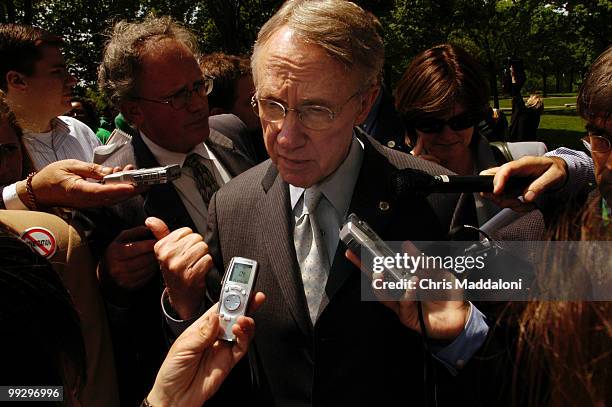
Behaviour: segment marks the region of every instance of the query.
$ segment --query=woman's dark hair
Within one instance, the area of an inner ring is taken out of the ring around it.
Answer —
[[[86,380],[85,359],[85,349],[80,327],[80,320],[74,308],[70,297],[58,275],[48,261],[33,251],[30,246],[8,231],[0,227],[0,310],[0,336],[2,343],[0,350],[0,358],[2,365],[0,372],[0,385],[47,385],[64,386],[64,392],[73,391],[78,394]],[[64,394],[64,400],[71,399]]]
[[[454,104],[459,103],[469,111],[482,116],[488,107],[489,89],[480,65],[472,56],[461,47],[450,44],[442,44],[423,51],[414,58],[395,88],[395,99],[396,109],[403,117],[408,127],[410,133],[414,133],[411,123],[415,120],[426,116],[443,115],[451,112]]]

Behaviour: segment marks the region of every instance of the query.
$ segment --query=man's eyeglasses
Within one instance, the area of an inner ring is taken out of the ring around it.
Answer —
[[[336,111],[324,106],[314,105],[308,105],[297,108],[289,108],[277,101],[265,98],[258,98],[254,95],[251,100],[251,105],[255,114],[264,120],[270,122],[278,122],[284,119],[288,112],[292,111],[296,113],[303,126],[312,130],[325,130],[331,127],[335,118],[349,101],[361,93],[361,90],[355,93],[339,106]]]
[[[602,136],[588,135],[584,137],[583,136],[582,141],[584,145],[589,152],[604,153],[608,153],[611,149],[611,141],[607,138]]]
[[[436,118],[428,118],[418,119],[413,122],[413,127],[417,130],[421,132],[430,134],[441,133],[446,125],[454,131],[459,131],[467,129],[475,125],[479,119],[478,115],[476,115],[470,112],[465,112],[445,120]]]
[[[204,78],[194,83],[191,89],[184,88],[173,95],[167,98],[159,100],[141,97],[134,97],[134,99],[142,100],[150,102],[170,105],[172,107],[177,110],[183,109],[190,103],[192,95],[195,94],[202,98],[209,95],[213,88],[213,78],[209,76],[205,76]]]

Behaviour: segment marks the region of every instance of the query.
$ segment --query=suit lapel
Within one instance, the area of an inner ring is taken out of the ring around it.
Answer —
[[[353,213],[357,214],[361,219],[366,221],[374,230],[380,233],[388,228],[395,212],[397,200],[389,184],[383,180],[390,180],[396,169],[378,152],[374,148],[367,138],[360,138],[364,143],[364,154],[363,161],[347,215]],[[327,284],[326,289],[327,301],[331,300],[337,292],[356,269],[345,257],[346,246],[340,242],[336,251]]]
[[[147,216],[155,216],[165,221],[171,230],[186,226],[197,232],[197,230],[188,212],[178,194],[172,184],[162,184],[151,187],[148,191],[143,194],[144,198],[144,211]],[[132,142],[137,168],[151,168],[159,166],[159,164],[138,133],[133,135]]]
[[[308,312],[303,286],[293,243],[293,237],[291,225],[291,219],[292,213],[290,203],[288,185],[282,181],[274,165],[270,164],[268,172],[262,181],[262,185],[266,193],[257,205],[262,235],[262,241],[272,243],[265,246],[271,268],[280,287],[289,309],[297,323],[305,334],[311,334],[313,329]],[[269,239],[272,235],[275,239]]]

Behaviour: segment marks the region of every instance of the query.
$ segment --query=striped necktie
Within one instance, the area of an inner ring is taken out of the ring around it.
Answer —
[[[213,174],[201,160],[203,159],[197,153],[192,153],[185,159],[184,166],[190,168],[193,174],[196,184],[204,202],[208,206],[212,195],[220,188]]]

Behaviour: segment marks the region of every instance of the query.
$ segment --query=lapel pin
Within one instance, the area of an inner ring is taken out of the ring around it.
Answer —
[[[388,202],[384,201],[380,201],[378,206],[379,210],[384,211],[388,211],[390,208],[390,206]]]

